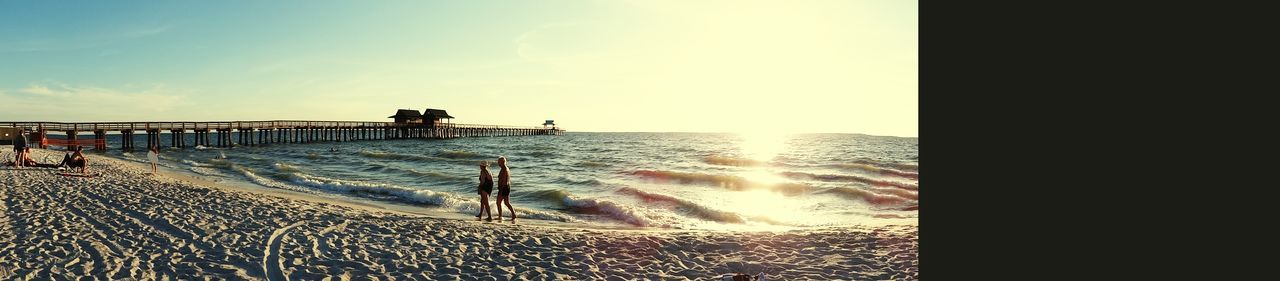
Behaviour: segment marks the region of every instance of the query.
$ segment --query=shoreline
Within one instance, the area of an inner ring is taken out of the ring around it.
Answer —
[[[578,279],[708,279],[732,272],[763,273],[771,279],[918,279],[918,227],[912,226],[830,227],[755,232],[626,228],[598,228],[583,224],[558,224],[521,218],[516,225],[442,216],[419,207],[363,202],[357,199],[337,199],[303,193],[210,180],[178,169],[161,168],[161,173],[151,174],[146,164],[95,153],[89,154],[91,178],[60,176],[55,169],[0,170],[0,275],[0,279],[87,276],[112,279],[178,277],[226,279],[319,279],[332,276],[341,279],[370,275],[400,279],[525,279],[563,278]],[[34,159],[60,155],[61,151],[33,149]]]
[[[177,169],[160,165],[157,169],[161,175],[168,177],[222,189],[279,196],[286,198],[339,205],[376,211],[381,211],[443,219],[463,221],[476,221],[473,216],[458,213],[451,210],[438,210],[425,206],[417,206],[407,202],[397,202],[361,197],[355,195],[323,191],[311,193],[262,186],[247,180],[236,178],[223,179],[197,173],[187,169]],[[728,226],[718,229],[701,229],[667,228],[652,226],[636,226],[617,222],[605,224],[585,222],[567,222],[521,217],[518,221],[518,225],[530,225],[559,228],[649,232],[698,232],[702,231],[717,232],[776,232],[839,229],[870,229],[880,227],[910,226],[917,227],[915,223],[901,223],[903,220],[867,222],[861,225],[817,226]],[[130,166],[145,170],[150,168],[148,164],[105,153],[93,153],[101,157],[105,157]],[[172,165],[179,165],[170,161]]]

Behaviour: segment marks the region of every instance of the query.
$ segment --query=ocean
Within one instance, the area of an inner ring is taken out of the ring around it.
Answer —
[[[686,229],[776,228],[899,224],[918,224],[918,138],[890,137],[849,134],[747,135],[720,133],[605,133],[569,132],[559,136],[479,137],[442,140],[415,139],[244,146],[229,148],[165,148],[161,153],[162,165],[218,179],[331,196],[342,196],[412,205],[445,212],[473,215],[478,211],[478,162],[488,160],[496,181],[498,156],[507,157],[512,176],[512,203],[523,218],[599,225]],[[108,136],[109,153],[133,161],[146,162],[146,151],[120,152],[118,135]],[[145,145],[145,134],[134,140],[139,147]]]

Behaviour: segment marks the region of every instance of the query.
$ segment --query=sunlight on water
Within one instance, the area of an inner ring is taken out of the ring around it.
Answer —
[[[742,153],[743,157],[759,161],[769,161],[783,151],[789,136],[777,133],[763,132],[746,132],[737,134],[742,140],[739,144],[739,149]]]
[[[780,222],[794,223],[806,221],[813,216],[813,213],[798,209],[799,204],[790,204],[791,200],[779,193],[765,190],[750,190],[733,194],[731,198],[727,198],[726,206],[731,211],[741,214],[750,220],[756,221],[769,220]]]

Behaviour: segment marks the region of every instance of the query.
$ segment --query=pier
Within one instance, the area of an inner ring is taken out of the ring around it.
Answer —
[[[402,120],[398,122],[274,120],[270,121],[178,122],[0,122],[0,127],[20,128],[29,133],[29,142],[43,148],[51,146],[63,146],[70,150],[83,146],[92,146],[94,150],[103,151],[107,150],[106,136],[108,132],[118,132],[122,137],[120,148],[126,151],[132,151],[138,148],[133,135],[140,133],[147,135],[143,150],[150,146],[183,148],[196,146],[215,147],[252,146],[258,145],[405,139],[446,139],[470,137],[488,137],[562,135],[564,130],[557,127],[513,126],[449,123]],[[47,137],[49,132],[66,133],[66,139],[55,139]],[[167,147],[161,135],[162,131],[168,133]],[[187,134],[192,134],[193,141],[189,143]]]

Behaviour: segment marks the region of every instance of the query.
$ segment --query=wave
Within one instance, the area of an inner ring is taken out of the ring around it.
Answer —
[[[297,172],[282,174],[294,183],[323,190],[350,193],[366,193],[392,196],[405,201],[445,207],[464,205],[468,200],[451,194],[422,189],[414,189],[386,184],[334,179]]]
[[[436,153],[435,155],[439,157],[453,159],[479,159],[492,158],[496,159],[496,157],[491,157],[473,152],[463,151],[443,150]]]
[[[278,171],[282,173],[302,172],[302,170],[295,166],[290,165],[286,163],[278,162],[272,164],[273,168]]]
[[[788,183],[768,184],[753,182],[741,177],[728,175],[708,174],[678,172],[672,171],[647,170],[636,170],[632,174],[660,181],[672,181],[684,184],[691,184],[695,183],[715,185],[724,188],[732,190],[761,189],[767,189],[782,192],[789,195],[794,195],[807,192],[812,189],[808,185],[796,183]]]
[[[849,175],[837,175],[815,174],[799,172],[783,172],[782,175],[794,179],[809,180],[832,181],[848,181],[865,183],[875,186],[891,186],[904,189],[913,190],[918,190],[919,188],[917,184],[906,183],[893,181],[873,179],[859,176]]]
[[[120,159],[136,162],[143,163],[150,163],[149,160],[140,158],[136,156],[129,152],[124,152],[120,154]],[[8,159],[12,159],[12,156],[11,158]]]
[[[563,206],[567,207],[575,213],[596,214],[604,215],[612,219],[624,222],[633,225],[643,227],[655,225],[655,221],[641,211],[626,205],[603,199],[585,198],[580,198],[562,189],[555,189],[553,190],[541,190],[530,192],[526,196],[544,200],[557,202]]]
[[[855,164],[861,164],[887,168],[896,169],[901,171],[918,172],[918,164],[902,163],[886,162],[876,161],[864,159],[857,159],[852,162]]]
[[[392,167],[388,167],[388,169],[394,170],[413,175],[417,176],[447,180],[464,180],[468,178],[462,177],[458,176],[428,171],[419,171],[415,169],[404,169]]]
[[[888,194],[901,197],[908,199],[914,200],[918,200],[919,198],[918,192],[899,188],[889,188],[873,187],[869,187],[871,191],[882,194]]]
[[[833,167],[845,169],[852,169],[865,171],[901,177],[913,179],[918,179],[919,175],[918,172],[909,172],[888,168],[878,167],[870,164],[862,163],[840,163],[836,164],[832,164]]]
[[[459,213],[468,214],[476,214],[479,210],[479,201],[463,197],[450,193],[421,189],[417,189],[387,184],[335,179],[301,173],[291,173],[286,175],[291,178],[294,183],[329,191],[357,194],[362,193],[391,196],[400,201],[425,204],[434,206],[452,208]],[[571,216],[523,208],[515,208],[522,218],[571,222],[575,221]]]
[[[395,166],[378,163],[366,163],[369,167],[364,170],[368,172],[383,172],[383,171],[403,174],[412,177],[422,177],[455,181],[463,181],[469,179],[469,177],[465,177],[430,171],[421,171],[411,168],[403,168]]]
[[[214,167],[214,165],[210,164],[193,161],[191,160],[184,159],[180,161],[180,162],[188,165],[194,167]]]
[[[890,195],[880,194],[867,190],[855,188],[838,187],[824,191],[824,193],[833,193],[852,198],[860,199],[870,204],[879,206],[884,205],[900,205],[908,203],[914,200],[894,195]]]
[[[517,145],[511,148],[514,150],[556,150],[560,148],[552,145],[540,144],[525,144],[523,145]]]
[[[600,186],[604,183],[594,178],[584,179],[576,179],[575,177],[564,176],[557,178],[554,182],[556,183],[573,185],[592,186]]]
[[[578,166],[587,167],[597,168],[600,167],[608,167],[611,165],[607,164],[598,162],[588,161],[582,161],[578,162]]]
[[[715,156],[708,156],[703,159],[704,162],[709,164],[727,166],[736,166],[740,167],[753,166],[760,166],[764,164],[764,162],[752,159],[740,158],[729,157]]]
[[[451,158],[422,155],[407,154],[383,152],[376,152],[361,150],[357,154],[368,158],[396,160],[412,162],[442,162],[458,164],[468,164],[466,165],[479,164],[474,160],[459,158]]]
[[[439,158],[421,155],[403,154],[396,153],[376,152],[362,150],[357,153],[358,154],[365,157],[377,159],[405,160],[408,161],[431,161],[438,160]]]
[[[657,202],[661,202],[674,205],[678,209],[685,211],[695,217],[707,220],[725,223],[744,223],[745,219],[741,216],[735,213],[718,210],[698,204],[693,202],[668,195],[646,192],[628,187],[623,187],[617,192],[637,197],[648,203]]]
[[[188,169],[197,174],[208,176],[228,177],[223,173],[219,172],[219,170],[213,168],[207,167],[203,167],[193,166]]]
[[[559,157],[560,155],[559,153],[552,151],[530,151],[526,152],[519,152],[515,155],[538,158],[548,158]]]
[[[239,172],[250,181],[262,186],[297,191],[311,193],[313,191],[287,184],[261,176],[247,168],[238,166],[233,166],[232,169]]]

